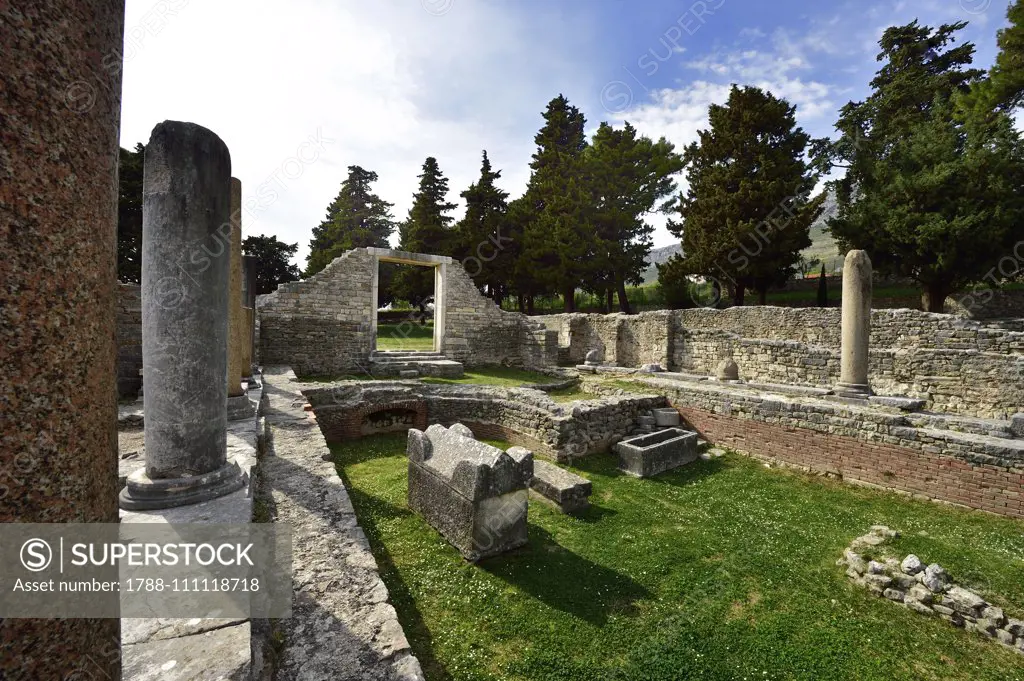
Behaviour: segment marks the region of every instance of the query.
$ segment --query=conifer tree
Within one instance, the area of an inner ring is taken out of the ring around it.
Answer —
[[[683,157],[687,168],[688,188],[676,207],[683,222],[669,222],[669,229],[682,240],[683,258],[666,264],[670,268],[683,268],[674,275],[701,275],[731,291],[734,305],[743,305],[745,289],[756,289],[763,300],[769,287],[792,277],[803,249],[811,245],[809,226],[820,210],[824,195],[812,201],[808,196],[817,179],[807,156],[810,138],[795,122],[795,106],[756,87],[733,86],[725,105],[712,105],[709,110],[709,129],[699,131],[699,141],[688,146]]]
[[[447,201],[448,181],[440,171],[436,158],[428,157],[423,164],[418,191],[414,195],[408,217],[399,227],[400,249],[405,251],[443,255],[450,254],[454,243],[452,226],[453,219],[448,213],[457,206]],[[426,303],[434,295],[434,274],[431,268],[407,266],[395,273],[394,292],[397,297],[405,300],[424,311]]]
[[[976,110],[964,119],[958,106],[959,98],[980,83],[984,72],[971,68],[974,46],[970,43],[949,47],[965,23],[944,24],[936,29],[914,23],[887,29],[880,40],[882,66],[871,83],[872,92],[863,102],[851,102],[842,108],[837,126],[843,136],[832,148],[832,157],[847,166],[846,176],[837,183],[838,214],[827,223],[842,248],[866,249],[877,271],[913,278],[921,284],[923,309],[941,313],[947,295],[990,277],[997,284],[997,263],[1024,235],[1024,148],[1008,114],[996,108],[986,112]]]
[[[466,202],[466,213],[456,226],[452,256],[461,262],[476,284],[500,305],[508,290],[512,260],[512,254],[509,249],[511,239],[505,234],[508,193],[498,188],[494,183],[501,175],[501,171],[494,171],[485,150],[482,159],[480,178],[460,195]]]
[[[371,192],[370,185],[378,179],[377,173],[366,170],[357,165],[348,166],[348,176],[342,184],[338,195],[328,208],[326,218],[314,229],[305,273],[307,277],[318,272],[347,250],[363,247],[388,247],[388,240],[395,227],[390,210],[394,206]]]

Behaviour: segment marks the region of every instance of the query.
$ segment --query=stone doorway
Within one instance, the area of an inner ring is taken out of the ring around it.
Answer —
[[[451,262],[451,257],[426,254],[422,254],[372,247],[366,249],[373,258],[372,267],[371,294],[372,305],[371,324],[371,333],[372,351],[377,352],[378,316],[378,298],[380,282],[380,263],[391,263],[432,268],[434,275],[434,308],[432,353],[443,353],[444,345],[447,296],[447,267]]]

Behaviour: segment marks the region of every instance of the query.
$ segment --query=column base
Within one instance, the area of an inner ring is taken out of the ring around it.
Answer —
[[[860,384],[838,382],[833,389],[834,394],[841,397],[856,398],[866,398],[874,394],[868,383]]]
[[[243,420],[255,416],[256,412],[255,403],[244,394],[239,396],[229,396],[227,399],[227,420],[232,421]]]
[[[245,486],[246,482],[237,463],[231,461],[218,469],[203,475],[152,480],[141,470],[129,475],[119,497],[120,508],[128,510],[142,510],[163,509],[195,504],[211,500],[234,492]]]

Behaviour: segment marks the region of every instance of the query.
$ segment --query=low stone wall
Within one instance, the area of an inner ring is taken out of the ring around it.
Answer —
[[[425,384],[414,382],[369,381],[341,383],[323,387],[305,387],[303,392],[314,410],[318,423],[328,443],[362,436],[364,416],[381,410],[404,409],[419,413],[425,410],[425,420],[417,421],[417,429],[436,423],[447,425],[457,422],[465,423],[480,437],[499,437],[528,448],[540,455],[561,461],[608,450],[612,444],[635,430],[640,413],[666,404],[665,398],[653,395],[629,395],[559,404],[542,392],[534,389]]]
[[[979,286],[977,290],[951,296],[945,301],[945,311],[952,314],[973,319],[989,319],[1020,318],[1024,317],[1024,289],[993,289]]]
[[[937,616],[954,626],[961,627],[993,639],[1004,646],[1024,655],[1024,620],[1006,616],[1003,609],[987,602],[982,596],[954,582],[945,569],[934,563],[926,566],[918,556],[911,554],[901,560],[888,554],[883,545],[890,537],[898,537],[898,533],[884,526],[875,526],[869,533],[854,540],[836,564],[847,567],[846,575],[856,584],[867,589],[876,595],[902,605],[924,616]]]
[[[117,385],[118,397],[122,399],[136,396],[142,384],[142,378],[138,372],[142,367],[142,330],[141,307],[141,287],[137,284],[119,283],[117,293],[116,329],[117,341]]]
[[[661,378],[634,378],[639,384],[665,396],[679,410],[685,422],[709,441],[765,459],[854,482],[1024,519],[1024,439],[1010,439],[1008,429],[998,431],[996,422],[982,423],[1000,436],[940,429],[936,420],[883,408],[853,406],[811,397],[786,397],[715,382],[678,381]],[[950,423],[946,427],[963,427],[954,423]]]

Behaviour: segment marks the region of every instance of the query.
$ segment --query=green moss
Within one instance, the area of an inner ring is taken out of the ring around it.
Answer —
[[[947,566],[956,579],[984,578],[990,598],[1024,609],[1024,523],[774,469],[733,453],[643,481],[621,475],[612,456],[596,455],[580,460],[576,471],[594,481],[593,507],[581,517],[563,516],[541,503],[530,502],[528,547],[475,565],[464,562],[445,540],[406,507],[405,435],[391,434],[334,446],[335,457],[405,630],[430,679],[611,680],[676,681],[680,679],[949,679],[1008,681],[1024,679],[1024,658],[983,638],[908,611],[852,585],[835,562],[849,542],[875,524],[886,524],[905,533],[895,548]]]

